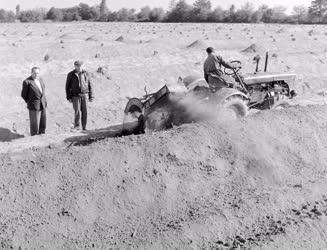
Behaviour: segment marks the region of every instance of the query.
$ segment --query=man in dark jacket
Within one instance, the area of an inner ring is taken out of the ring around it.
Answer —
[[[46,129],[46,110],[47,104],[45,94],[45,86],[43,80],[39,76],[40,70],[37,66],[32,68],[31,76],[24,80],[21,95],[24,100],[27,104],[27,107],[29,111],[30,125],[30,132],[31,136],[40,134],[44,134]]]
[[[223,60],[223,58],[219,55],[217,55],[212,47],[208,47],[206,51],[208,55],[208,56],[204,64],[204,77],[205,79],[208,83],[210,87],[215,89],[218,90],[223,87],[232,87],[232,85],[236,82],[233,78],[226,76],[223,72],[221,68],[221,66],[223,66],[227,68],[231,69],[235,68],[231,64]]]
[[[74,123],[74,129],[79,131],[80,127],[80,117],[82,122],[82,129],[86,131],[87,119],[87,98],[91,102],[93,101],[94,97],[93,89],[91,81],[89,76],[87,72],[80,67],[84,64],[80,61],[75,61],[74,65],[75,69],[68,73],[67,77],[66,86],[66,97],[69,102],[73,103],[74,112],[75,116]]]

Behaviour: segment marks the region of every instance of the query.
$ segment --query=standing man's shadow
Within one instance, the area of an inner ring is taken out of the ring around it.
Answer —
[[[16,139],[23,138],[24,136],[20,134],[12,132],[11,130],[5,128],[1,128],[0,126],[0,142],[9,142]]]

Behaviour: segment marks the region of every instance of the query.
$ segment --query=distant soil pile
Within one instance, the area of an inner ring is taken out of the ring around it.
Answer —
[[[119,36],[116,40],[115,38],[115,41],[122,42],[124,42],[126,40],[123,36]]]
[[[70,39],[75,38],[72,34],[66,33],[64,34],[60,36],[59,35],[59,39]]]
[[[206,42],[202,40],[197,40],[193,42],[186,47],[189,49],[200,49],[207,48],[208,46]]]
[[[1,201],[0,216],[0,243],[3,248],[26,249],[91,249],[124,249],[128,248],[153,249],[228,249],[257,247],[261,249],[277,242],[277,247],[291,249],[288,243],[292,242],[292,249],[327,248],[324,236],[320,231],[326,231],[327,201],[326,193],[327,131],[327,106],[310,106],[306,107],[294,107],[284,110],[260,112],[239,122],[214,124],[204,123],[185,125],[171,130],[138,136],[107,139],[89,145],[48,148],[4,155],[0,159],[0,197]],[[315,234],[314,242],[310,237]]]
[[[257,45],[258,44],[251,44],[249,47],[241,51],[241,52],[246,53],[255,53],[260,52],[264,49],[262,47]]]
[[[64,34],[58,37],[61,39],[66,38],[70,36],[69,34]]]
[[[91,36],[87,38],[86,41],[99,41],[99,38],[96,36]]]

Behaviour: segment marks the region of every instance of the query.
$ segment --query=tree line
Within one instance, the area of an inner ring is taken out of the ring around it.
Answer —
[[[281,23],[304,24],[316,23],[327,24],[327,0],[312,0],[310,7],[300,6],[294,6],[291,14],[286,13],[287,8],[280,6],[270,7],[266,5],[262,5],[255,9],[253,4],[249,2],[237,9],[233,4],[228,9],[224,9],[218,6],[213,8],[210,0],[196,0],[192,5],[183,0],[171,0],[168,11],[166,11],[162,8],[151,8],[146,6],[137,11],[135,9],[123,8],[117,11],[110,11],[106,4],[106,0],[102,0],[99,5],[93,6],[83,3],[70,8],[61,8],[39,9],[21,10],[18,4],[16,8],[16,13],[0,9],[0,22],[13,22],[17,20],[21,22],[42,22],[48,20],[56,22],[65,22],[86,20],[91,21],[114,22],[112,21],[125,22],[213,22],[236,23]]]

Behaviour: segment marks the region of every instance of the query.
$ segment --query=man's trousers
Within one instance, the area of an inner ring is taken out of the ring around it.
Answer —
[[[81,118],[82,125],[82,129],[84,130],[86,129],[87,121],[87,101],[88,95],[86,94],[80,94],[82,95],[72,97],[72,101],[74,110],[74,117],[75,115],[74,122],[74,127],[76,128],[80,127],[80,120]]]
[[[30,126],[30,132],[31,136],[37,135],[40,134],[44,134],[46,129],[46,109],[41,109],[43,110],[29,110]]]

